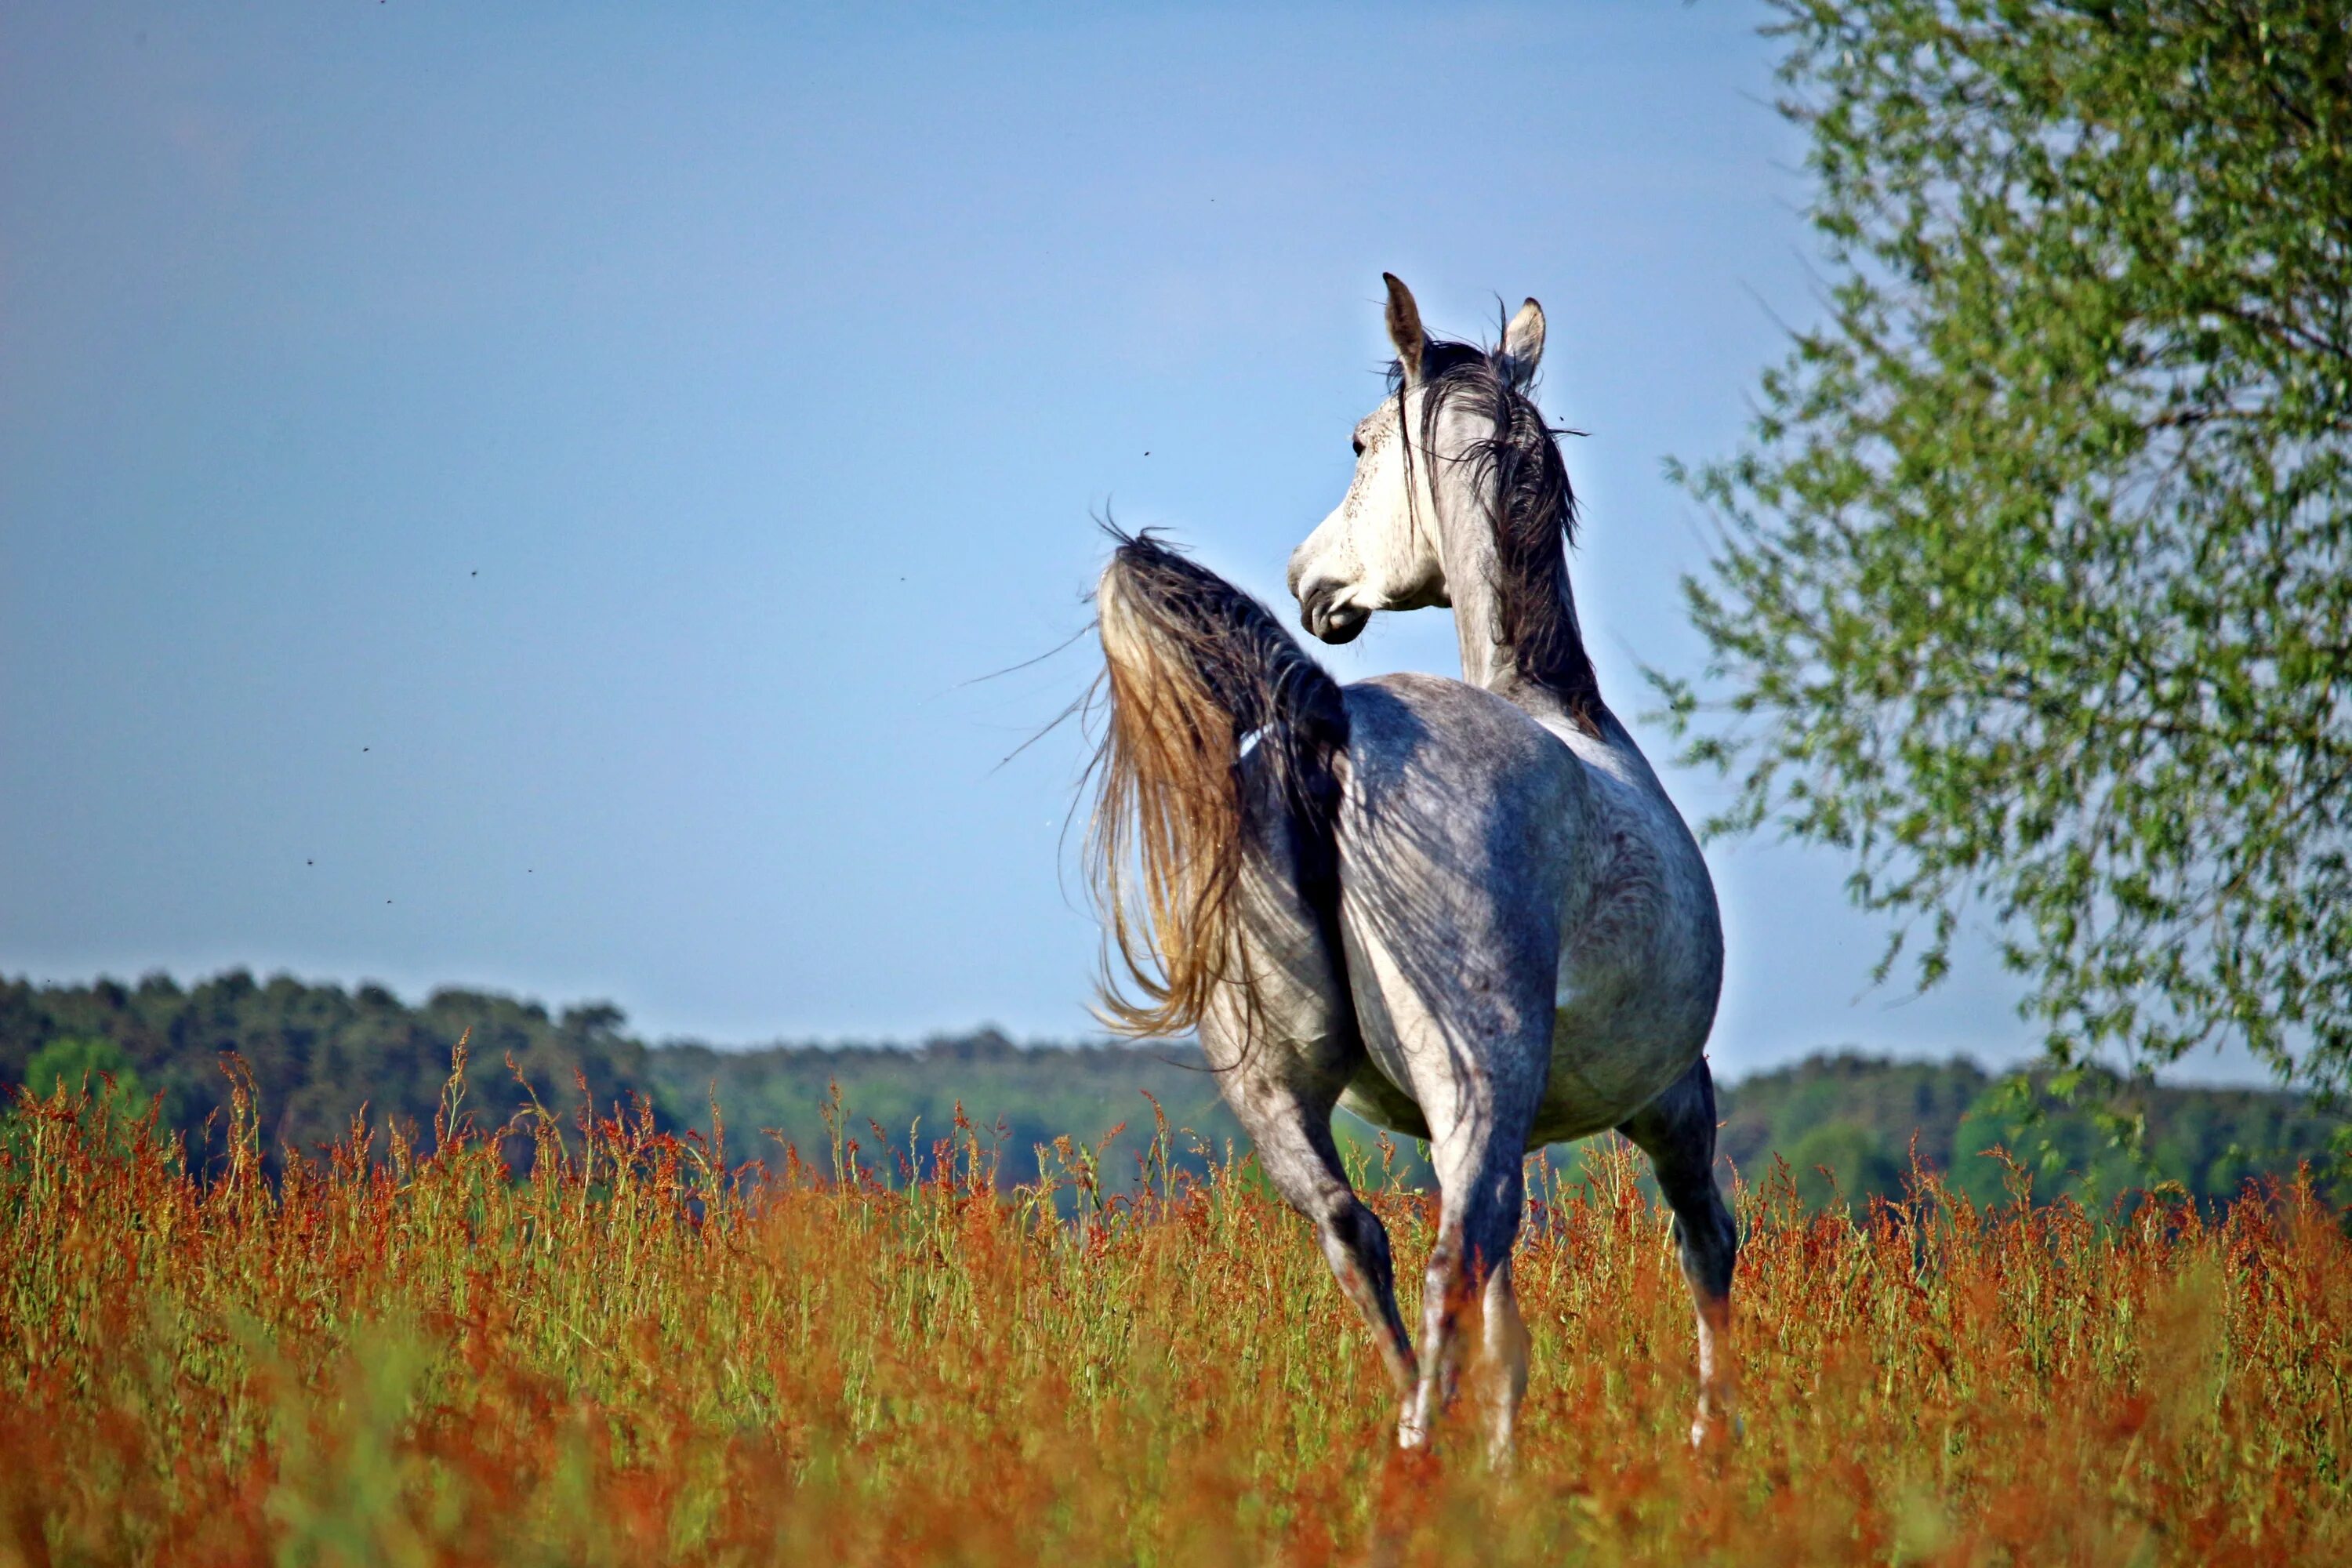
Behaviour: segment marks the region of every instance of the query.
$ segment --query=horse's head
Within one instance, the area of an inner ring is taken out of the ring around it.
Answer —
[[[1359,635],[1373,612],[1450,605],[1440,494],[1459,455],[1496,435],[1491,417],[1481,422],[1468,407],[1428,404],[1433,384],[1465,356],[1486,357],[1480,350],[1428,337],[1411,291],[1392,275],[1383,275],[1389,291],[1385,321],[1398,357],[1391,370],[1391,392],[1353,428],[1356,469],[1344,500],[1291,555],[1287,578],[1307,629],[1328,643],[1346,643]],[[1523,387],[1533,375],[1542,350],[1545,326],[1540,307],[1529,298],[1510,321],[1493,363],[1512,391]]]

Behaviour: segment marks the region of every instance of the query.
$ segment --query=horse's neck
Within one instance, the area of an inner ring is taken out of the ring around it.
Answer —
[[[1494,583],[1497,552],[1475,497],[1457,493],[1449,508],[1441,497],[1447,586],[1456,628],[1465,680],[1507,696],[1520,681],[1501,625],[1500,598]]]
[[[1471,479],[1460,463],[1443,466],[1450,479],[1433,488],[1438,515],[1446,581],[1455,623],[1465,680],[1502,696],[1545,721],[1570,721],[1567,707],[1556,693],[1522,675],[1505,631],[1497,589],[1498,551],[1493,531],[1495,513],[1491,482]],[[1567,614],[1574,620],[1573,595],[1563,573],[1560,583]]]

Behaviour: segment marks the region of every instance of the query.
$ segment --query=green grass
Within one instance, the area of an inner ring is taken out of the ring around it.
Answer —
[[[2334,1214],[2299,1188],[2212,1216],[2157,1203],[2105,1221],[2072,1205],[1986,1208],[1927,1183],[1904,1210],[1807,1212],[1784,1175],[1737,1195],[1748,1241],[1738,1285],[1746,1436],[1727,1455],[1694,1457],[1683,1439],[1696,1387],[1688,1304],[1664,1220],[1612,1154],[1569,1177],[1540,1166],[1518,1269],[1537,1366],[1515,1473],[1493,1475],[1459,1422],[1427,1459],[1395,1453],[1387,1384],[1304,1227],[1239,1166],[1192,1177],[1159,1142],[1147,1183],[1120,1191],[1066,1144],[1041,1180],[1000,1193],[983,1139],[951,1127],[921,1184],[870,1167],[845,1181],[790,1156],[761,1166],[638,1120],[529,1118],[537,1160],[518,1179],[454,1106],[431,1156],[358,1140],[267,1183],[246,1100],[224,1164],[201,1181],[110,1100],[62,1090],[11,1114],[0,1163],[0,1562],[209,1563],[1320,1563],[2327,1562],[2350,1556],[2352,1255]],[[1430,1200],[1397,1186],[1373,1194],[1411,1277],[1430,1242]]]

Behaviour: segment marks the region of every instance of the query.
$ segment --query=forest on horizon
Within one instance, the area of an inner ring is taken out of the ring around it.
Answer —
[[[468,1043],[464,1107],[484,1129],[509,1123],[533,1096],[565,1115],[642,1102],[665,1130],[709,1136],[716,1104],[730,1160],[795,1156],[823,1171],[843,1157],[893,1180],[922,1165],[922,1152],[962,1114],[996,1150],[1002,1185],[1036,1178],[1040,1161],[1097,1160],[1106,1183],[1121,1183],[1153,1133],[1155,1105],[1170,1124],[1173,1157],[1194,1169],[1247,1149],[1196,1048],[1189,1045],[1017,1044],[992,1028],[909,1045],[871,1041],[721,1048],[689,1041],[649,1045],[626,1032],[625,1013],[606,1002],[559,1008],[494,993],[445,987],[414,1005],[377,984],[345,987],[233,970],[185,987],[164,975],[70,985],[0,980],[0,1083],[44,1095],[103,1072],[142,1101],[161,1095],[162,1115],[199,1166],[221,1152],[229,1086],[221,1058],[232,1051],[251,1069],[265,1157],[277,1169],[289,1149],[315,1154],[364,1120],[379,1139],[394,1125],[428,1148],[457,1040]],[[1900,1195],[1913,1152],[1979,1203],[2002,1202],[2010,1173],[1986,1152],[1999,1145],[2035,1173],[2037,1196],[2074,1194],[2095,1204],[2167,1180],[2207,1203],[2230,1200],[2252,1176],[2288,1176],[2303,1160],[2324,1171],[2341,1121],[2293,1094],[2262,1089],[2108,1084],[2111,1112],[2141,1118],[2143,1163],[2124,1153],[2086,1110],[1967,1061],[1888,1060],[1849,1052],[1822,1055],[1721,1085],[1721,1156],[1751,1183],[1782,1159],[1809,1203]],[[1375,1181],[1384,1156],[1377,1131],[1340,1116],[1342,1143]],[[1391,1140],[1386,1159],[1398,1178],[1418,1184],[1427,1173],[1409,1140]]]

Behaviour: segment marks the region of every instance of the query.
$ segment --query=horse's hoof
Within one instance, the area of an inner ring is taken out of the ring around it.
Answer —
[[[1727,1448],[1744,1436],[1744,1420],[1736,1413],[1727,1417],[1702,1411],[1693,1421],[1689,1433],[1691,1447],[1697,1452],[1721,1451]]]

